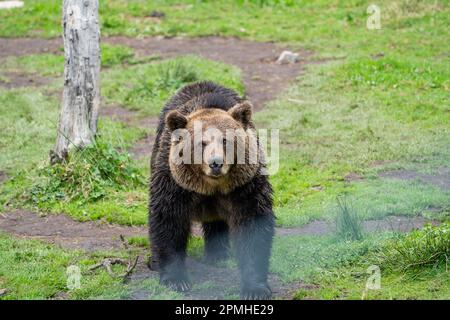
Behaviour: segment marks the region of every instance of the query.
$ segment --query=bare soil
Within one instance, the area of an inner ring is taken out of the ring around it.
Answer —
[[[122,244],[120,239],[120,235],[127,237],[140,235],[144,236],[147,235],[147,228],[143,227],[133,227],[114,225],[103,222],[78,222],[67,216],[62,214],[51,214],[43,216],[24,210],[18,210],[16,211],[0,214],[0,230],[18,237],[38,239],[67,248],[74,249],[82,249],[88,251],[94,251],[116,249],[122,248]]]
[[[61,38],[48,39],[32,38],[0,38],[0,58],[11,56],[18,56],[34,54],[42,53],[63,54],[63,44]]]
[[[8,175],[3,171],[0,170],[0,184],[1,184],[7,180],[8,179]]]
[[[437,170],[436,174],[426,174],[411,170],[396,170],[383,172],[379,174],[380,177],[387,178],[397,179],[407,181],[411,181],[416,180],[436,186],[444,190],[450,190],[450,169],[442,167]]]
[[[51,78],[47,78],[34,74],[29,74],[14,72],[9,72],[1,74],[6,77],[9,81],[2,81],[0,78],[0,87],[8,89],[25,87],[34,86],[40,86],[48,84],[51,80]]]

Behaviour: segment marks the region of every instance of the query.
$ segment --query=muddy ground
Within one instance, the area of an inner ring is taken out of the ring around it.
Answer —
[[[40,86],[49,84],[52,80],[52,79],[39,76],[35,74],[29,74],[14,72],[10,72],[2,74],[8,80],[0,79],[0,87],[8,89],[35,86]]]
[[[384,178],[388,178],[401,180],[408,181],[413,181],[418,180],[424,183],[430,184],[438,187],[444,190],[450,190],[450,172],[449,168],[444,167],[440,167],[435,174],[430,174],[422,173],[411,170],[397,170],[382,172],[379,176]]]

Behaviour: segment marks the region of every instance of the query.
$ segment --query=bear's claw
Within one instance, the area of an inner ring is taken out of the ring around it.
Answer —
[[[186,292],[190,290],[191,289],[191,285],[189,281],[188,280],[172,279],[168,279],[164,280],[161,280],[161,283],[171,289],[180,292]]]
[[[264,284],[259,284],[257,285],[243,288],[241,292],[241,298],[244,300],[267,300],[271,299],[272,293],[272,292],[269,286]]]

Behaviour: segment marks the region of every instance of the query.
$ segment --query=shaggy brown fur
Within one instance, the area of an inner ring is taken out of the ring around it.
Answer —
[[[213,127],[224,133],[228,129],[254,129],[251,119],[251,104],[243,100],[233,91],[209,82],[203,82],[184,87],[170,100],[162,111],[151,162],[150,211],[150,233],[153,261],[158,263],[161,282],[178,290],[188,290],[190,286],[184,262],[191,222],[195,220],[202,222],[205,239],[205,258],[212,262],[229,257],[229,233],[234,241],[234,247],[241,274],[241,293],[243,298],[258,299],[270,298],[271,291],[267,283],[267,277],[274,227],[274,216],[272,210],[272,190],[266,176],[260,174],[263,167],[261,163],[251,164],[240,164],[223,162],[219,168],[213,168],[215,162],[204,161],[198,164],[174,163],[173,159],[187,140],[173,140],[172,132],[178,129],[187,129],[193,138],[193,121],[201,121],[204,130]],[[251,148],[249,143],[243,143],[245,153],[246,161]],[[218,142],[213,140],[203,141],[203,147]],[[227,151],[222,147],[221,154],[225,155]],[[191,147],[196,141],[190,140]],[[263,155],[259,154],[261,160]]]

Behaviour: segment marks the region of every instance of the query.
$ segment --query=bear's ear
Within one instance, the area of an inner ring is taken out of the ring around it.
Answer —
[[[246,100],[246,101],[237,104],[228,110],[228,114],[232,117],[237,121],[241,123],[246,127],[251,121],[252,115],[252,111],[253,107],[251,103],[250,102]]]
[[[187,124],[187,118],[177,110],[171,110],[166,116],[166,124],[170,131],[173,131],[177,129],[185,128]]]

